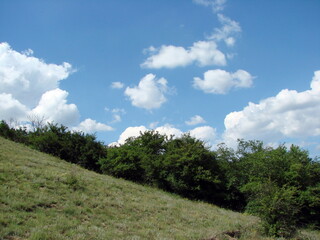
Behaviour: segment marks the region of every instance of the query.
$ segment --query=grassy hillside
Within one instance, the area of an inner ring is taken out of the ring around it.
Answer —
[[[142,186],[107,176],[94,173],[45,154],[30,149],[22,145],[0,138],[0,239],[37,239],[41,240],[54,239],[202,239],[272,239],[261,236],[258,231],[258,218],[229,211],[204,203],[194,202],[148,187]],[[320,234],[316,232],[304,232],[300,234],[303,239],[320,239]],[[229,237],[225,232],[236,233],[236,238]]]

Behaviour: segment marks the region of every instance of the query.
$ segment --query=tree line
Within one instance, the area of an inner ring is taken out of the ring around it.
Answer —
[[[220,144],[215,151],[209,149],[204,142],[187,134],[177,138],[160,134],[154,131],[147,131],[136,137],[128,138],[124,144],[116,147],[108,147],[96,139],[95,135],[71,131],[65,126],[51,123],[35,128],[32,132],[23,127],[17,128],[11,128],[4,120],[0,124],[0,135],[11,140],[25,144],[33,148],[79,165],[87,169],[159,188],[182,196],[191,199],[209,202],[225,208],[257,215],[262,219],[263,229],[269,236],[292,237],[297,228],[307,226],[320,230],[320,161],[310,158],[308,152],[295,145],[289,147],[282,145],[275,147],[266,146],[260,141],[249,141],[239,140],[237,149],[230,148],[224,144]]]

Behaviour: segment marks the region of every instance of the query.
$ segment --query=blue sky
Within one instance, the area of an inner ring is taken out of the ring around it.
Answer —
[[[155,129],[162,133],[179,135],[185,132],[204,140],[213,146],[220,142],[225,142],[230,146],[234,146],[237,138],[264,140],[267,144],[290,143],[301,145],[315,155],[320,155],[320,2],[316,0],[251,1],[219,0],[140,0],[136,1],[122,0],[101,1],[64,0],[1,0],[0,8],[0,119],[14,119],[18,122],[25,122],[32,116],[41,116],[47,120],[62,123],[73,129],[96,133],[99,139],[108,144],[114,142],[122,143],[124,139],[147,129]]]

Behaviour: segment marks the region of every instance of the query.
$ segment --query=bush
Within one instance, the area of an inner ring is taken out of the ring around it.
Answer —
[[[181,137],[176,139],[170,138],[153,131],[147,131],[138,137],[128,139],[124,145],[108,149],[108,154],[106,158],[100,160],[101,168],[103,172],[118,177],[155,186],[184,196],[189,198],[203,200],[218,203],[222,203],[222,183],[220,179],[220,171],[213,152],[208,150],[203,142],[187,135]]]
[[[120,147],[113,147],[108,149],[108,153],[106,158],[102,158],[99,162],[101,171],[106,174],[109,174],[113,176],[137,182],[143,182],[144,177],[145,173],[143,168],[141,166],[141,159],[138,153],[133,151],[129,146],[124,145]]]
[[[284,238],[292,237],[296,232],[297,225],[298,221],[298,214],[300,213],[301,207],[297,196],[298,194],[297,189],[293,187],[284,187],[280,188],[275,185],[271,183],[259,184],[255,189],[256,191],[254,196],[252,196],[247,206],[247,211],[261,217],[263,227],[266,234],[270,236],[279,237],[286,237]]]
[[[16,129],[15,128],[11,128],[6,122],[2,120],[0,123],[0,136],[1,136],[10,140],[21,143],[28,144],[28,133],[26,129],[27,128],[20,127]]]
[[[204,142],[201,141],[194,138],[189,135],[185,135],[180,138],[174,139],[168,142],[166,146],[166,150],[162,164],[161,171],[161,179],[166,189],[168,190],[193,199],[198,199],[217,203],[221,203],[222,199],[222,183],[220,177],[220,170],[215,158],[215,154],[206,148]]]
[[[122,146],[109,148],[107,158],[100,160],[101,170],[105,173],[118,177],[142,183],[146,183],[151,185],[160,186],[160,178],[159,174],[160,172],[162,159],[165,152],[165,143],[167,139],[165,136],[153,131],[147,131],[137,137],[127,139],[125,143]]]
[[[67,127],[60,125],[49,123],[49,124],[40,129],[30,134],[30,141],[33,147],[40,151],[53,155],[65,160],[79,165],[90,170],[100,171],[100,166],[98,165],[99,159],[106,156],[106,150],[102,143],[97,141],[95,135],[85,134],[81,132],[73,132],[69,131]]]

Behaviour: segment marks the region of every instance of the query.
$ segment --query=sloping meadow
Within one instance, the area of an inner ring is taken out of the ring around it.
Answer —
[[[153,188],[139,185],[123,180],[95,173],[51,156],[41,153],[19,144],[0,138],[0,180],[1,184],[0,199],[0,239],[117,239],[273,239],[259,235],[259,219],[255,217],[225,210],[209,204],[191,201]],[[306,239],[319,239],[319,232],[305,232],[299,234]]]

